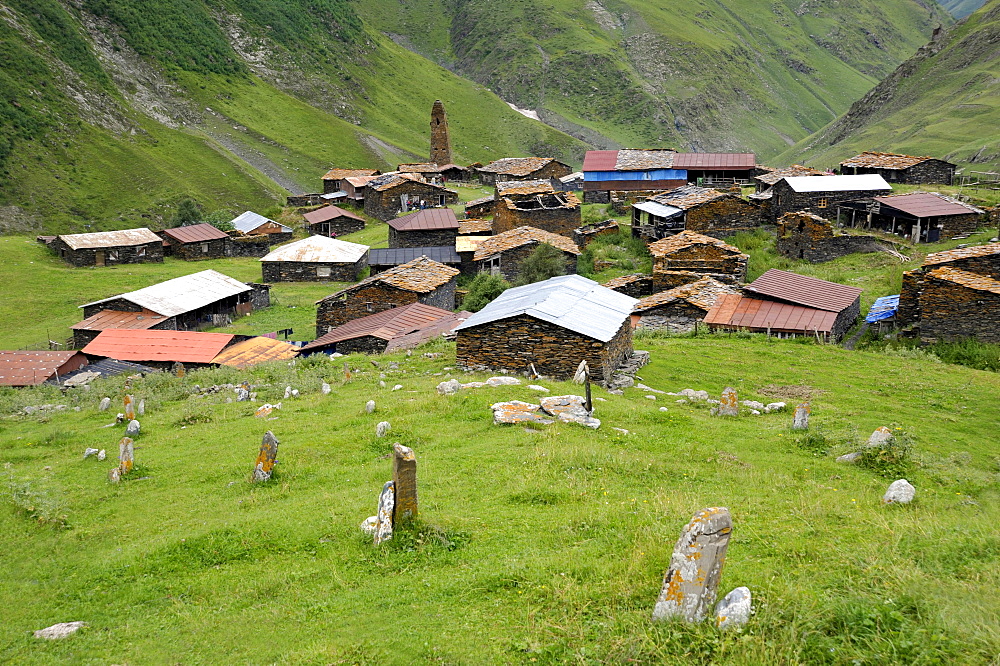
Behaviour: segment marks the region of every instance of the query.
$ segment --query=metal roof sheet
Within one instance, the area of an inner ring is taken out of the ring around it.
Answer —
[[[161,232],[166,236],[180,243],[186,243],[203,242],[228,238],[227,234],[210,224],[204,223],[197,224],[165,229]]]
[[[243,369],[268,361],[279,360],[290,360],[299,354],[299,348],[289,343],[266,337],[253,337],[225,348],[213,358],[212,363]]]
[[[877,196],[872,198],[885,206],[890,207],[919,218],[955,215],[978,214],[984,214],[983,210],[937,193],[927,192],[914,192],[910,193],[886,196]]]
[[[103,331],[81,351],[86,354],[128,361],[152,362],[210,363],[231,341],[234,336],[230,334],[164,330],[131,330],[109,329]]]
[[[586,151],[583,164],[583,171],[609,171],[614,170],[617,162],[618,150],[596,150],[592,151]]]
[[[736,294],[719,296],[704,320],[706,324],[750,329],[810,333],[816,332],[830,333],[836,320],[837,313],[808,307],[750,298]]]
[[[134,229],[62,235],[57,236],[73,250],[81,249],[132,246],[153,243],[161,243],[162,239],[147,228]]]
[[[249,234],[264,224],[271,223],[280,225],[284,232],[292,232],[291,228],[251,211],[247,211],[230,221],[236,230],[246,234]]]
[[[161,315],[169,317],[193,311],[223,299],[252,290],[250,286],[210,269],[169,280],[138,290],[122,294],[83,305],[81,308],[106,302],[117,299],[123,299]]]
[[[462,261],[454,246],[436,246],[434,247],[397,248],[378,248],[370,250],[368,265],[373,266],[394,266],[404,264],[420,257],[425,256],[432,260],[445,264],[458,264]]]
[[[60,368],[73,360],[80,353],[76,351],[12,351],[0,350],[0,385],[7,386],[28,386],[41,384],[53,377]],[[87,360],[80,357],[79,362],[85,365]]]
[[[852,287],[776,269],[769,269],[756,280],[744,288],[748,292],[786,301],[808,307],[837,313],[852,305],[862,292],[860,288]]]
[[[416,231],[450,229],[459,229],[459,223],[453,210],[449,208],[434,208],[421,210],[417,212],[390,220],[387,224],[398,231]]]
[[[754,169],[756,165],[756,158],[754,153],[676,153],[673,160],[673,168],[680,169],[723,170],[731,169],[736,170]]]
[[[307,238],[284,245],[272,251],[260,259],[261,262],[293,262],[316,263],[354,263],[361,259],[370,250],[368,246],[319,235],[314,235]]]
[[[370,336],[389,341],[424,329],[443,320],[455,322],[457,315],[452,312],[420,303],[393,308],[379,313],[352,320],[330,331],[303,347],[302,351],[316,350],[347,340]]]
[[[861,191],[875,191],[892,190],[891,186],[879,174],[866,174],[862,175],[837,175],[788,177],[782,178],[794,191],[799,193],[820,192]]]
[[[327,221],[341,217],[345,217],[364,222],[363,218],[351,212],[334,205],[328,205],[303,214],[303,218],[310,224],[314,224]]]
[[[649,213],[658,217],[670,217],[684,213],[682,209],[676,207],[658,203],[653,201],[647,201],[632,204],[633,208]]]
[[[138,312],[103,310],[70,327],[73,330],[135,329],[147,329],[163,322],[168,318],[148,310]]]
[[[707,188],[691,185],[686,185],[654,195],[647,200],[688,210],[702,204],[722,199],[739,199],[738,195],[727,193],[711,188]]]
[[[617,334],[623,322],[629,319],[633,308],[637,300],[614,291],[579,275],[557,276],[545,281],[509,289],[484,308],[471,316],[454,330],[459,331],[499,320],[525,315],[551,323],[602,342],[608,342]]]

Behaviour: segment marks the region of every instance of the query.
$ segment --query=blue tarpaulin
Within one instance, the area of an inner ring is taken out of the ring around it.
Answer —
[[[899,295],[879,297],[872,305],[866,318],[866,322],[871,323],[892,318],[896,316],[899,305]]]

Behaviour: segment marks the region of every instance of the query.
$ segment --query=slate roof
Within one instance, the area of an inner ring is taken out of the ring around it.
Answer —
[[[710,188],[705,188],[692,185],[686,185],[649,197],[648,201],[671,206],[684,210],[688,210],[702,204],[720,199],[735,196]]]
[[[492,234],[492,220],[484,219],[466,219],[464,220],[459,220],[459,235]]]
[[[96,372],[105,377],[116,376],[122,374],[147,374],[155,371],[155,369],[145,365],[124,361],[106,358],[102,358],[94,361],[73,372],[60,376],[60,379],[64,385],[67,381],[80,374],[88,372]]]
[[[468,208],[492,202],[496,199],[492,194],[485,197],[469,201],[465,203],[465,208]]]
[[[57,236],[73,250],[84,249],[93,249],[142,245],[150,243],[162,243],[162,239],[147,228],[134,229],[61,235]]]
[[[652,280],[652,275],[637,273],[617,277],[609,280],[602,285],[607,288],[612,289],[616,289],[620,287],[625,286],[634,282],[646,280]]]
[[[398,164],[398,172],[419,173],[439,173],[444,167],[438,165],[434,163],[411,163],[407,164]]]
[[[165,229],[161,232],[166,236],[182,244],[189,243],[203,242],[228,238],[229,235],[210,224],[204,223],[190,225],[173,228]]]
[[[863,175],[834,175],[787,177],[782,178],[796,193],[848,191],[875,191],[892,190],[891,186],[879,174],[867,174]]]
[[[922,266],[928,266],[946,263],[957,260],[962,259],[986,256],[994,254],[1000,254],[1000,243],[990,243],[982,245],[951,250],[928,254],[925,258]]]
[[[715,303],[703,319],[706,324],[763,330],[767,329],[808,333],[816,332],[831,333],[836,320],[837,312],[752,298],[735,294],[724,294],[719,296]]]
[[[344,169],[334,168],[325,173],[321,180],[338,180],[353,177],[358,177],[371,176],[379,174],[379,171],[375,169]]]
[[[2,350],[0,354],[0,386],[28,386],[41,384],[53,377],[60,367],[64,365],[80,352],[70,350],[66,351],[32,351],[28,350],[12,351]]]
[[[284,245],[272,251],[260,259],[261,262],[293,262],[316,263],[354,263],[361,259],[369,250],[369,246],[319,235],[314,235],[307,238]]]
[[[380,283],[408,291],[420,293],[428,293],[447,283],[461,272],[456,269],[422,256],[411,261],[379,273],[317,301],[317,303],[340,296],[372,284]]]
[[[387,221],[387,224],[398,231],[425,231],[429,230],[458,229],[459,223],[454,212],[449,208],[434,208],[423,210]]]
[[[533,180],[520,180],[504,181],[496,184],[496,188],[498,196],[521,195],[552,193],[555,191],[550,181],[546,179],[535,179]]]
[[[223,299],[253,290],[251,287],[230,277],[209,269],[173,279],[134,291],[121,294],[80,306],[81,308],[106,302],[117,299],[123,299],[166,317],[170,317],[193,311]]]
[[[706,276],[688,284],[680,286],[642,298],[634,306],[633,313],[640,314],[649,310],[679,301],[687,302],[707,312],[721,295],[739,293],[738,289],[731,285],[725,284]]]
[[[334,205],[328,205],[303,214],[303,218],[311,225],[327,221],[341,217],[345,217],[364,222],[363,218],[351,212]]]
[[[444,264],[459,264],[461,259],[454,246],[433,246],[431,247],[396,248],[374,248],[370,250],[368,262],[369,266],[395,266],[405,264],[424,255],[434,261]]]
[[[840,166],[849,167],[895,169],[905,169],[928,160],[937,159],[929,156],[914,156],[894,153],[871,151],[864,151],[858,155],[842,162]]]
[[[488,235],[478,236],[480,235],[470,235],[466,236],[458,236],[456,239],[455,249],[457,253],[468,252],[474,252],[482,242],[492,237]]]
[[[545,243],[564,251],[578,256],[582,252],[573,241],[566,237],[532,227],[523,226],[488,238],[482,241],[476,250],[474,260],[481,260],[491,256],[514,248],[533,243]]]
[[[490,162],[490,163],[477,169],[482,172],[495,173],[516,176],[527,176],[554,161],[554,158],[525,157],[518,158],[504,158]]]
[[[81,351],[86,354],[128,361],[153,362],[210,363],[230,343],[234,336],[230,334],[164,330],[131,330],[109,329],[103,331]]]
[[[451,192],[444,187],[429,182],[421,178],[418,174],[402,173],[389,173],[374,178],[368,183],[367,187],[372,190],[377,191],[384,191],[410,181],[419,183],[429,188]]]
[[[299,354],[299,348],[289,343],[266,337],[254,337],[234,344],[224,349],[212,359],[212,363],[243,369],[265,362],[275,360],[290,360]]]
[[[103,310],[70,327],[73,330],[135,329],[147,329],[163,322],[168,318],[147,310],[142,312],[117,311],[113,310]]]
[[[927,276],[959,284],[973,290],[989,292],[1000,295],[1000,281],[988,276],[961,270],[957,268],[949,266],[940,266],[927,272]]]
[[[873,197],[873,199],[885,205],[919,218],[954,215],[977,214],[984,214],[983,210],[938,193],[926,192],[913,192],[911,193]]]
[[[684,230],[674,235],[664,238],[649,245],[649,250],[654,257],[663,257],[685,248],[695,245],[712,245],[734,254],[742,254],[741,250],[718,239],[688,230]]]
[[[827,172],[796,164],[791,165],[793,166],[782,168],[758,167],[767,170],[767,173],[756,176],[755,180],[767,185],[771,185],[786,177],[811,176],[829,175]]]
[[[277,224],[282,227],[282,231],[287,233],[292,231],[291,227],[283,225],[263,216],[251,211],[247,211],[230,221],[236,229],[245,234],[249,234],[264,224],[271,223]]]
[[[303,352],[319,349],[344,341],[369,336],[388,341],[394,341],[406,336],[411,336],[415,346],[421,336],[412,334],[424,333],[423,339],[428,339],[453,328],[462,320],[469,316],[468,312],[456,313],[420,303],[393,308],[379,313],[352,320],[332,330],[301,348]],[[405,348],[397,346],[393,348]]]
[[[508,289],[480,311],[472,315],[454,330],[459,331],[501,320],[524,315],[560,326],[576,333],[604,342],[610,341],[619,331],[623,322],[629,319],[633,308],[637,300],[614,291],[579,275],[565,275],[551,278],[545,281]]]
[[[751,296],[758,294],[808,307],[837,313],[852,305],[862,292],[860,288],[852,287],[776,269],[769,269],[755,281],[745,286],[744,290]]]

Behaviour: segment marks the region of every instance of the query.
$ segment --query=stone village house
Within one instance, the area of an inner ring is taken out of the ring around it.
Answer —
[[[952,185],[957,165],[946,161],[926,156],[914,156],[892,153],[866,151],[845,161],[840,164],[840,173],[846,175],[878,174],[889,183],[918,184],[939,184]]]
[[[501,158],[477,169],[481,183],[488,186],[494,186],[499,182],[510,180],[522,180],[557,179],[572,173],[573,169],[568,165],[552,158],[526,157],[518,158]]]
[[[947,196],[930,192],[914,192],[903,194],[872,197],[864,200],[841,202],[838,217],[851,226],[880,230],[908,238],[913,242],[936,242],[942,239],[965,236],[986,225],[986,215],[985,211]]]
[[[157,233],[163,240],[165,254],[186,261],[227,257],[232,255],[232,241],[229,235],[210,224],[202,223],[166,229]]]
[[[795,259],[802,259],[814,263],[826,262],[848,254],[877,252],[885,248],[888,242],[873,236],[851,234],[843,232],[835,232],[832,225],[828,220],[808,212],[785,213],[776,223],[776,251],[781,255]]]
[[[533,180],[529,181],[508,181],[498,182],[496,186],[494,214],[492,229],[497,234],[520,227],[527,226],[569,237],[580,227],[582,219],[580,202],[572,192],[556,192],[549,180]]]
[[[163,240],[147,228],[138,228],[125,230],[59,235],[47,245],[66,262],[76,267],[93,266],[106,266],[137,263],[163,262]]]
[[[324,195],[344,190],[343,183],[347,178],[358,177],[367,177],[380,175],[379,171],[375,169],[349,169],[333,168],[322,176],[323,190]]]
[[[388,221],[388,247],[393,248],[440,247],[450,246],[454,248],[460,224],[451,208],[434,208],[423,210]]]
[[[638,299],[651,295],[656,291],[654,287],[654,280],[653,275],[637,273],[617,277],[607,281],[603,286],[612,290],[629,296]]]
[[[721,238],[757,228],[762,222],[759,207],[745,200],[737,194],[689,185],[655,195],[643,202],[632,204],[632,235],[648,242],[659,240],[684,230],[692,231],[717,238]]]
[[[365,220],[356,214],[334,205],[327,205],[303,214],[305,228],[310,234],[324,236],[332,238],[363,230],[365,226]]]
[[[688,284],[683,285],[642,298],[635,304],[632,314],[633,327],[654,330],[664,330],[676,333],[685,333],[695,328],[698,322],[702,321],[720,296],[724,294],[740,294],[739,287],[723,283],[706,276]]]
[[[608,289],[579,275],[566,275],[508,290],[456,328],[456,362],[462,368],[479,371],[529,373],[534,369],[538,374],[557,380],[566,380],[573,376],[581,361],[586,360],[595,380],[606,384],[614,372],[632,353],[632,329],[630,316],[636,300]]]
[[[581,252],[574,242],[566,237],[530,227],[521,227],[480,240],[473,256],[477,272],[486,272],[496,275],[500,275],[510,282],[515,282],[520,276],[521,265],[541,243],[551,245],[563,253],[566,274],[576,273],[576,261]]]
[[[467,312],[456,313],[420,303],[413,303],[355,319],[333,329],[302,348],[303,353],[321,352],[330,354],[337,352],[342,354],[357,353],[376,354],[406,349],[449,332],[471,314]]]
[[[401,213],[420,208],[422,202],[425,207],[441,207],[458,203],[458,192],[428,182],[415,174],[405,174],[389,173],[375,178],[367,184],[364,201],[364,214],[382,221],[387,221],[397,217]]]
[[[263,236],[267,238],[270,245],[286,242],[292,239],[294,231],[291,227],[284,225],[251,211],[247,211],[230,221],[234,229],[244,235],[253,236]]]
[[[279,247],[261,258],[263,281],[268,282],[309,281],[326,281],[347,282],[357,280],[367,266],[369,247],[364,245],[318,235],[314,235]]]
[[[890,193],[891,187],[880,175],[853,175],[847,176],[829,175],[818,176],[784,177],[774,184],[769,191],[770,195],[770,215],[776,219],[789,212],[810,212],[828,219],[835,219],[838,211],[838,203]]]
[[[653,287],[656,292],[693,282],[703,277],[707,276],[724,283],[737,284],[745,279],[749,257],[737,248],[715,238],[689,231],[683,231],[677,234],[652,243],[649,248],[654,259],[653,270]]]
[[[455,310],[456,278],[460,271],[424,257],[420,257],[410,262],[379,273],[317,301],[316,334],[318,338],[335,328],[355,319],[412,303],[422,303],[446,310]]]

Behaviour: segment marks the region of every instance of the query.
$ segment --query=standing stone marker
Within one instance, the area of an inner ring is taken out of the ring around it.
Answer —
[[[124,411],[126,419],[130,421],[135,420],[134,399],[132,395],[124,395]]]
[[[385,483],[380,495],[377,516],[377,521],[373,537],[374,545],[378,545],[392,538],[393,527],[392,523],[395,499],[394,484],[392,480]]]
[[[137,415],[142,416],[144,415],[145,411],[145,406],[144,399],[140,399],[138,403],[137,410]]]
[[[678,617],[690,622],[700,622],[714,603],[732,527],[729,511],[723,507],[705,508],[696,514],[684,529],[676,544],[658,599],[653,611],[653,621]]]
[[[798,404],[794,412],[792,430],[804,430],[808,429],[808,423],[811,410],[809,401]]]
[[[129,421],[126,430],[126,435],[130,437],[137,437],[139,434],[141,429],[139,421],[133,419]]]
[[[382,421],[377,424],[376,429],[376,436],[380,438],[385,436],[389,432],[390,428],[390,423],[386,421]]]
[[[99,411],[106,411],[109,407],[111,401],[109,397],[104,397],[100,402],[99,407]]]
[[[365,409],[366,413],[373,413],[376,408],[376,404],[374,400],[370,400],[366,402]]]
[[[171,365],[171,373],[180,378],[184,377],[186,373],[183,363],[176,361]]]
[[[415,456],[411,448],[395,443],[393,447],[393,481],[394,495],[393,526],[414,519],[418,516],[417,484],[417,473]]]
[[[276,460],[279,442],[271,431],[267,431],[263,437],[258,457],[256,461],[252,479],[254,482],[270,480]]]
[[[752,596],[750,590],[746,587],[737,587],[724,597],[717,605],[715,610],[716,620],[716,626],[721,629],[737,628],[745,624],[749,621],[752,608]]]
[[[121,439],[119,443],[119,460],[120,464],[118,469],[122,475],[129,473],[133,469],[134,460],[133,439],[127,436]]]
[[[736,389],[732,387],[728,387],[723,390],[718,408],[718,415],[723,416],[738,416],[739,408],[738,397]]]
[[[323,395],[327,395],[332,391],[331,387],[329,383],[323,382],[321,385],[321,391]]]

